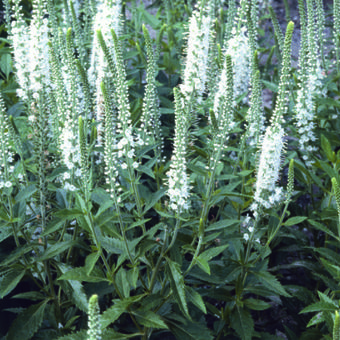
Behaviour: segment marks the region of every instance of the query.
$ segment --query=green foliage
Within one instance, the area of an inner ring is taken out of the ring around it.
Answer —
[[[301,46],[298,69],[291,67],[291,46],[294,24],[288,22],[285,37],[281,31],[281,19],[266,2],[248,1],[153,1],[148,8],[136,1],[102,3],[111,11],[97,7],[96,1],[42,1],[4,2],[6,24],[1,27],[0,62],[1,116],[0,139],[0,336],[9,339],[157,339],[168,337],[180,339],[276,339],[280,331],[289,339],[339,339],[340,225],[339,80],[339,0],[334,1],[333,9],[325,13],[321,0],[298,0],[301,31]],[[277,202],[255,214],[254,207],[257,162],[256,145],[262,141],[265,127],[279,122],[286,134],[286,160],[277,165],[282,171],[278,186],[284,188]],[[293,115],[298,104],[296,93],[301,87],[313,100],[313,152],[309,154],[298,145],[304,137]],[[250,79],[239,98],[235,98],[234,86],[245,69],[251,72],[243,78]],[[308,80],[312,69],[321,75],[315,92],[309,93]],[[170,183],[178,179],[176,188],[188,204],[176,205]],[[104,24],[108,14],[117,20],[117,27],[108,34]],[[325,24],[332,25],[333,42],[324,42]],[[188,38],[196,26],[208,32],[206,42],[200,32]],[[180,175],[170,171],[180,159],[182,167]],[[240,68],[236,61],[247,56],[250,64]],[[272,20],[274,33],[263,31]],[[43,20],[48,21],[49,33],[43,32]],[[269,99],[262,96],[263,89],[273,96]],[[190,39],[196,39],[196,45],[190,50]],[[285,0],[286,18],[291,16]],[[191,75],[184,72],[195,64]],[[197,96],[201,84],[205,90]],[[271,47],[273,38],[278,47]]]

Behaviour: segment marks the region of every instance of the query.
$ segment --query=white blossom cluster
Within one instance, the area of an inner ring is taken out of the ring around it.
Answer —
[[[282,196],[282,188],[277,186],[277,183],[279,179],[279,174],[281,166],[281,158],[284,147],[284,130],[278,123],[270,125],[267,129],[262,142],[262,146],[259,161],[255,193],[254,198],[255,202],[252,204],[251,209],[254,213],[255,219],[258,212],[259,208],[264,208],[268,209],[281,200]]]
[[[21,12],[21,6],[19,6],[19,1],[14,1],[13,11],[15,19],[11,22],[11,38],[13,49],[14,61],[14,65],[16,69],[16,75],[19,86],[17,93],[20,98],[24,100],[28,99],[29,85],[30,81],[29,76],[28,62],[29,56],[29,52],[30,38],[28,28],[24,21],[23,16]]]
[[[62,153],[62,159],[68,170],[63,174],[64,188],[66,190],[72,191],[76,191],[76,187],[72,184],[70,182],[72,175],[79,178],[81,177],[81,170],[79,166],[80,162],[80,158],[78,136],[74,132],[74,127],[71,120],[69,116],[69,119],[65,121],[64,127],[62,129],[60,137],[60,149]]]
[[[45,7],[37,8],[36,9],[34,5],[33,10],[33,18],[30,27],[29,63],[28,63],[30,78],[30,90],[32,93],[33,98],[37,99],[41,90],[48,91],[51,85],[50,78],[50,69],[48,49],[49,34],[48,19],[43,17],[47,13]],[[45,4],[42,0],[40,4]],[[39,3],[36,7],[40,5]]]
[[[314,129],[315,125],[314,121],[316,116],[315,98],[326,95],[322,90],[322,81],[324,77],[324,73],[321,66],[319,53],[320,49],[317,45],[316,37],[317,37],[315,26],[314,7],[310,2],[307,2],[307,12],[308,16],[307,33],[307,39],[303,42],[299,57],[300,70],[299,74],[300,82],[299,89],[297,93],[297,99],[295,107],[295,114],[296,112],[295,122],[299,136],[299,146],[303,154],[303,158],[307,166],[311,166],[313,162],[311,159],[311,154],[318,149],[313,145],[316,140]]]
[[[0,189],[4,188],[4,187],[8,188],[12,187],[11,176],[14,170],[14,166],[12,165],[14,162],[14,155],[13,150],[10,144],[9,128],[9,124],[6,116],[5,107],[3,100],[0,94]]]
[[[312,144],[316,141],[314,130],[315,125],[314,121],[315,117],[315,97],[322,94],[321,91],[321,82],[322,76],[321,72],[308,74],[306,78],[306,82],[302,84],[297,93],[297,100],[295,108],[296,114],[296,125],[298,132],[300,136],[299,140],[300,150],[304,153],[303,158],[306,162],[306,166],[310,166],[312,162],[309,155],[318,149]]]
[[[175,129],[174,148],[169,172],[167,174],[169,180],[168,185],[168,195],[170,199],[170,208],[179,212],[189,208],[189,204],[190,188],[186,162],[187,146],[189,139],[189,130],[192,120],[190,109],[193,96],[198,103],[202,102],[202,98],[208,78],[207,74],[208,68],[209,52],[210,34],[212,22],[210,7],[209,3],[203,7],[199,0],[189,22],[189,29],[187,47],[187,53],[183,77],[183,83],[180,87],[181,94],[175,94]]]
[[[218,119],[220,109],[223,104],[228,88],[227,70],[226,66],[226,62],[224,62],[224,66],[222,70],[220,78],[218,84],[218,88],[216,93],[214,97],[214,104],[213,108],[217,121]],[[236,107],[236,102],[235,102],[234,98],[232,98],[232,107]]]
[[[24,22],[19,2],[15,1],[13,6],[14,20],[12,22],[11,38],[13,46],[14,58],[14,64],[17,71],[17,77],[20,88],[17,93],[23,100],[27,100],[30,94],[36,100],[41,90],[48,91],[50,87],[50,69],[48,51],[48,33],[49,35],[48,19],[43,17],[47,14],[45,1],[33,1],[33,11],[32,18],[29,28]]]
[[[193,12],[189,23],[188,46],[183,78],[183,83],[181,86],[181,90],[186,96],[190,97],[193,92],[196,91],[197,99],[199,101],[205,90],[205,86],[208,79],[207,73],[208,69],[209,49],[210,35],[212,20],[209,14],[210,5],[206,5],[205,8],[200,10],[200,6],[201,2],[198,2],[197,7]]]
[[[104,56],[104,53],[101,47],[96,34],[94,34],[93,39],[90,66],[88,73],[88,78],[91,85],[96,88],[96,119],[99,123],[97,127],[98,131],[98,145],[102,145],[103,126],[102,124],[104,113],[104,108],[103,97],[100,86],[105,77],[110,77],[110,73],[108,67],[107,62]],[[121,17],[121,9],[122,7],[121,0],[103,0],[98,3],[97,8],[97,12],[93,22],[93,31],[101,30],[102,35],[113,58],[115,57],[111,33],[112,28],[118,36],[120,34],[122,22]]]
[[[251,71],[251,50],[247,34],[247,29],[243,26],[238,33],[234,27],[232,33],[233,37],[228,40],[226,54],[229,54],[231,56],[233,64],[234,82],[234,98],[236,98],[243,94],[248,92],[249,83]],[[246,98],[243,100],[246,101]]]
[[[100,340],[102,339],[101,335],[101,331],[100,326],[101,328],[100,317],[100,312],[98,302],[98,296],[96,295],[92,295],[89,301],[88,308],[88,323],[87,340]]]
[[[262,89],[260,84],[259,73],[253,71],[252,75],[251,84],[251,88],[250,105],[246,119],[248,124],[247,129],[247,141],[250,146],[255,146],[258,144],[260,137],[265,131],[265,118],[263,106],[262,95]]]
[[[232,62],[231,57],[227,55],[225,58],[224,66],[222,71],[220,80],[218,86],[218,90],[215,95],[214,102],[214,113],[216,120],[216,128],[211,120],[210,114],[209,117],[212,152],[210,159],[208,168],[212,171],[217,165],[219,163],[224,151],[226,151],[225,145],[228,140],[230,131],[235,127],[236,123],[235,123],[232,109],[235,105],[233,93],[233,79]]]
[[[174,149],[169,172],[167,173],[168,179],[168,195],[170,199],[170,208],[176,211],[180,212],[189,208],[189,200],[190,192],[189,179],[187,173],[186,151],[188,139],[188,116],[183,112],[185,109],[185,103],[184,98],[179,98],[175,96],[175,128]]]

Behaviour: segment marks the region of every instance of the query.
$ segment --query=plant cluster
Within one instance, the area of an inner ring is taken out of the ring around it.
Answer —
[[[5,340],[54,339],[196,339],[282,339],[340,339],[339,295],[340,275],[340,166],[339,117],[340,1],[336,0],[328,7],[320,0],[298,0],[299,22],[291,21],[288,1],[284,1],[286,16],[284,22],[278,19],[270,1],[238,0],[156,0],[146,9],[142,1],[100,0],[4,0],[0,44],[0,335]],[[292,41],[296,26],[300,28],[300,49],[296,67],[292,67]]]

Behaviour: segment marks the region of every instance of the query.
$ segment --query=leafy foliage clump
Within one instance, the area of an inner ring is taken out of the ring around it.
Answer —
[[[1,32],[0,59],[0,336],[6,339],[196,339],[279,339],[283,333],[287,339],[338,339],[340,330],[339,305],[340,184],[339,171],[339,49],[340,5],[337,0],[328,8],[319,0],[298,0],[299,21],[290,22],[289,2],[284,0],[286,19],[278,18],[274,3],[242,0],[155,1],[146,9],[143,2],[112,0],[95,1],[49,0],[16,1],[4,0]],[[292,43],[295,27],[301,27],[299,59],[296,68],[292,66]]]

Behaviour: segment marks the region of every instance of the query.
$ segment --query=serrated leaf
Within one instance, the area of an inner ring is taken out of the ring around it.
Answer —
[[[327,311],[331,311],[333,312],[339,308],[336,304],[332,303],[319,301],[310,305],[303,309],[300,313],[318,312]]]
[[[79,209],[71,209],[65,208],[67,209],[63,209],[56,212],[55,215],[57,217],[65,219],[75,219],[76,217],[83,216],[83,212]]]
[[[307,327],[307,328],[313,326],[314,326],[325,321],[324,315],[321,311],[320,313],[318,313],[312,317],[312,319],[308,322]]]
[[[207,312],[204,302],[200,294],[191,287],[190,286],[186,286],[185,288],[186,296],[188,299],[188,301],[195,305],[198,308],[204,313],[206,314]]]
[[[211,274],[210,269],[210,268],[209,264],[207,260],[203,258],[197,258],[196,260],[199,267],[205,272],[209,275]]]
[[[20,299],[28,299],[34,301],[44,300],[46,298],[45,295],[44,295],[37,291],[32,291],[30,292],[26,292],[17,294],[11,297],[11,298]]]
[[[87,331],[85,330],[81,330],[81,331],[66,335],[58,338],[57,340],[83,340],[87,339]]]
[[[154,179],[155,179],[155,175],[153,171],[148,167],[143,165],[139,165],[137,169],[138,171],[146,174],[150,177]]]
[[[78,279],[76,280],[67,280],[67,285],[68,283],[71,287],[72,291],[71,298],[72,300],[78,308],[84,312],[88,312],[88,300],[83,288],[83,285],[79,281]],[[68,267],[64,264],[58,263],[60,269],[63,274],[69,272],[67,271],[72,270],[71,267]]]
[[[340,340],[340,318],[338,310],[337,312],[336,310],[335,314],[333,330],[333,340]]]
[[[182,273],[181,273],[179,264],[167,258],[168,269],[168,273],[170,281],[170,285],[176,301],[180,308],[182,312],[186,317],[190,319],[190,317],[187,305],[185,294],[185,288],[184,279]]]
[[[278,294],[286,297],[290,297],[290,294],[287,293],[283,287],[276,278],[276,277],[267,272],[262,271],[260,272],[252,272],[254,271],[250,272],[257,278],[259,282],[260,282],[267,288]]]
[[[29,340],[37,332],[43,321],[44,315],[44,311],[46,306],[50,299],[44,301],[35,305],[30,306],[26,310],[19,314],[12,324],[7,335],[6,340]]]
[[[144,326],[159,329],[168,329],[168,327],[167,326],[159,315],[151,311],[136,311],[132,313],[136,316],[137,321]]]
[[[11,292],[17,285],[21,280],[25,273],[25,270],[17,271],[19,270],[13,270],[8,273],[4,275],[4,276],[0,282],[0,297],[3,298]]]
[[[242,340],[251,340],[252,338],[253,333],[254,329],[254,322],[249,311],[249,310],[242,308],[238,305],[237,308],[233,310],[230,317],[231,319],[231,327],[235,330]]]
[[[284,226],[288,226],[287,227],[296,225],[306,220],[308,218],[304,216],[296,216],[291,218],[290,218],[285,222],[283,224]]]
[[[76,280],[82,282],[82,281],[89,282],[101,282],[105,281],[108,282],[110,281],[106,278],[101,276],[96,276],[92,271],[92,275],[86,275],[86,272],[84,267],[77,267],[79,268],[74,268],[66,272],[57,279],[60,280]]]
[[[268,309],[272,307],[271,304],[268,303],[264,301],[257,299],[249,298],[243,301],[244,303],[248,308],[252,310],[256,310],[260,311]]]
[[[235,226],[239,224],[241,222],[238,220],[234,220],[224,219],[226,220],[221,220],[217,222],[211,224],[207,227],[205,231],[210,231],[224,229],[224,232],[228,234],[229,232],[232,233],[235,229],[236,228],[231,228],[231,226]]]
[[[2,54],[0,61],[0,66],[1,70],[5,75],[7,80],[9,76],[9,75],[12,70],[11,61],[11,55],[7,53],[3,55]]]
[[[137,287],[138,276],[139,272],[139,268],[136,266],[127,272],[127,278],[129,282],[130,286],[136,289]]]
[[[321,135],[321,147],[325,153],[327,157],[327,158],[330,162],[334,163],[336,160],[335,152],[333,151],[330,143],[328,139],[323,135]]]
[[[161,22],[155,17],[157,16],[152,15],[146,11],[143,11],[143,16],[145,20],[145,23],[149,24],[153,29],[157,29],[161,26]]]
[[[97,219],[101,214],[107,210],[112,208],[113,206],[114,208],[114,202],[112,200],[108,200],[104,202],[100,205],[100,206],[95,216],[95,219]]]
[[[20,192],[16,195],[15,200],[17,202],[21,202],[19,201],[25,200],[29,198],[37,191],[37,187],[33,184],[31,185],[30,185],[24,189],[19,191]]]
[[[267,88],[273,92],[278,92],[278,85],[275,83],[271,82],[261,79],[261,81],[264,85]]]
[[[53,245],[47,248],[43,254],[39,257],[39,260],[42,261],[50,259],[69,249],[71,247],[77,244],[77,242],[75,241],[70,240],[68,241],[60,242]]]
[[[104,329],[112,323],[116,321],[123,313],[127,311],[127,309],[132,303],[137,302],[142,299],[145,295],[146,294],[142,294],[142,295],[133,296],[126,299],[120,300],[113,300],[113,306],[112,306],[102,313],[101,318],[101,329]]]
[[[226,245],[215,247],[210,248],[198,256],[198,258],[208,260],[206,261],[210,261],[213,258],[217,256],[225,250],[229,245],[230,244],[226,244]]]
[[[100,257],[100,253],[99,252],[95,252],[88,255],[85,260],[85,265],[86,275],[90,275],[96,263]]]
[[[42,237],[50,234],[57,231],[62,228],[65,222],[66,221],[57,221],[53,220],[47,225],[46,230],[42,233],[39,235]]]
[[[165,195],[166,191],[165,189],[161,189],[153,194],[151,198],[150,202],[148,202],[144,209],[143,215],[144,214],[149,210]]]
[[[6,225],[0,224],[0,243],[12,235],[13,231],[12,226],[8,226]]]
[[[211,340],[216,339],[211,335],[211,331],[207,327],[207,326],[202,323],[196,323],[186,320],[185,324],[184,321],[182,323],[171,321],[173,320],[168,319],[167,324],[173,334],[175,335],[176,339],[195,340]],[[175,315],[172,315],[173,319]]]
[[[130,295],[130,287],[126,272],[124,268],[122,267],[121,267],[116,274],[116,283],[118,287],[120,292],[124,294],[122,295],[126,298],[128,298]]]
[[[17,248],[8,255],[5,258],[0,264],[1,266],[5,267],[11,264],[16,261],[22,256],[27,253],[32,251],[33,250],[33,246],[31,245],[23,245]]]
[[[311,219],[308,219],[308,223],[309,223],[314,227],[317,229],[322,231],[336,239],[337,237],[334,233],[323,224],[322,224]]]
[[[132,229],[138,226],[140,226],[146,223],[152,219],[143,219],[138,221],[137,221],[131,224],[127,227],[127,231],[128,230]]]

